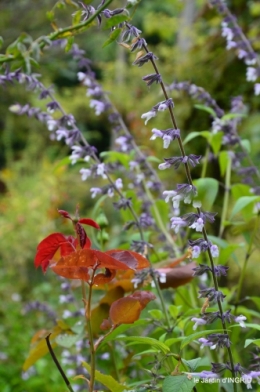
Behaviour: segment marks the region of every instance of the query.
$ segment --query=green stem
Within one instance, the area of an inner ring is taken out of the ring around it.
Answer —
[[[225,177],[225,186],[224,195],[223,206],[221,216],[221,220],[219,232],[219,237],[221,238],[223,234],[225,226],[224,225],[225,220],[226,220],[228,209],[229,199],[231,183],[231,175],[232,161],[230,157],[229,158],[227,164],[226,172]]]
[[[202,170],[200,178],[205,178],[206,176],[207,169],[209,158],[208,160],[209,156],[210,149],[208,144],[207,146],[204,159],[203,162]]]
[[[114,0],[107,0],[95,13],[86,20],[75,25],[66,27],[67,28],[60,29],[46,36],[38,38],[37,40],[32,43],[31,47],[33,47],[33,44],[37,41],[39,42],[39,46],[42,50],[48,43],[48,40],[52,41],[56,40],[60,38],[67,38],[62,36],[65,34],[69,32],[68,36],[74,35],[72,34],[75,33],[82,33],[79,30],[87,26],[92,22],[96,19],[95,18]],[[0,58],[0,64],[7,62],[10,62],[23,56],[19,56],[7,55]]]
[[[69,391],[72,392],[74,392],[72,387],[58,360],[53,350],[49,339],[51,335],[50,333],[45,339],[46,339],[46,341],[49,351],[56,366],[65,382]]]
[[[241,273],[240,273],[237,291],[236,296],[236,304],[239,302],[241,294],[243,282],[245,277],[246,270],[248,262],[252,253],[252,250],[254,238],[259,226],[259,214],[258,214],[255,220],[255,223],[253,232],[251,236],[250,237],[250,241],[248,245],[248,246]]]
[[[88,297],[87,299],[85,282],[82,280],[81,282],[83,301],[85,305],[85,314],[88,333],[88,337],[90,348],[90,359],[91,357],[90,366],[90,375],[89,388],[89,392],[93,392],[94,388],[95,378],[95,352],[93,336],[91,324],[91,304],[92,292],[93,280],[95,272],[94,270],[93,273],[91,281],[89,285]]]

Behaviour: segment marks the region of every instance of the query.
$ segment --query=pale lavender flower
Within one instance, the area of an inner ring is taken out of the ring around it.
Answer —
[[[95,198],[97,195],[102,193],[102,189],[97,187],[92,187],[91,189],[90,187],[91,198]]]
[[[235,317],[234,320],[235,322],[239,323],[239,324],[242,328],[246,328],[246,326],[244,322],[244,321],[248,318],[242,315]]]
[[[252,82],[256,81],[257,77],[257,73],[256,68],[252,67],[248,67],[246,73],[246,80],[248,81],[252,81]]]
[[[192,257],[194,258],[198,258],[201,252],[201,250],[199,246],[195,245],[196,246],[192,247]]]
[[[96,174],[100,176],[104,179],[108,178],[107,177],[107,175],[105,173],[106,168],[104,163],[99,164],[97,165]]]
[[[198,373],[192,372],[194,373],[187,372],[183,372],[188,375],[196,378],[209,379],[215,379],[220,377],[219,374],[215,373],[211,371],[208,371],[204,370]]]
[[[98,117],[102,112],[104,112],[106,108],[106,106],[104,102],[93,99],[90,102],[90,107],[95,109],[95,113]]]
[[[158,137],[162,138],[163,140],[163,144],[164,148],[168,148],[170,144],[170,142],[180,137],[180,131],[181,130],[177,129],[170,128],[166,130],[159,130],[155,128],[151,130],[153,134],[150,140],[154,140]]]
[[[260,95],[260,83],[256,83],[254,87],[254,94],[256,95]]]
[[[214,257],[218,257],[219,255],[219,250],[217,245],[212,245],[210,248],[210,250],[213,258]]]
[[[193,327],[193,330],[196,330],[199,325],[204,325],[208,322],[207,321],[201,318],[197,318],[195,317],[190,320],[196,323],[194,325]]]
[[[79,172],[80,172],[82,179],[82,181],[84,181],[88,179],[91,175],[92,173],[90,169],[81,168]]]
[[[49,119],[48,121],[47,119],[47,127],[49,131],[53,131],[58,127],[58,123],[57,121],[53,119]]]
[[[178,217],[173,217],[169,220],[171,220],[171,228],[174,229],[175,233],[178,233],[180,228],[183,227],[187,226],[187,224],[182,218]]]

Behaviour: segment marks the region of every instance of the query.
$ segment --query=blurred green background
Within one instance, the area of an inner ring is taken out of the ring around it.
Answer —
[[[38,94],[26,90],[24,85],[15,84],[1,87],[0,124],[0,274],[0,392],[62,392],[65,388],[50,359],[45,357],[36,364],[37,377],[22,375],[21,369],[28,352],[30,339],[38,329],[47,328],[50,322],[47,316],[39,312],[25,313],[24,308],[28,301],[42,301],[54,309],[59,309],[60,283],[50,274],[43,276],[40,270],[35,271],[33,264],[37,244],[51,232],[71,230],[58,216],[57,207],[74,213],[76,204],[80,205],[81,216],[91,216],[94,201],[90,197],[89,189],[94,183],[81,181],[78,165],[72,167],[60,163],[70,150],[61,142],[51,141],[45,127],[34,119],[15,115],[8,110],[9,106],[17,102],[43,108],[44,103],[38,100]],[[132,21],[142,32],[149,46],[159,58],[160,71],[166,83],[188,80],[206,89],[224,110],[230,110],[230,98],[242,95],[248,111],[248,116],[239,128],[242,135],[252,141],[251,157],[255,162],[259,162],[260,131],[260,98],[253,95],[253,84],[245,80],[246,67],[236,56],[234,51],[225,51],[225,40],[221,36],[219,15],[202,0],[182,0],[148,1],[142,0]],[[163,149],[150,142],[150,122],[146,128],[139,117],[161,99],[158,87],[147,88],[141,77],[151,72],[150,66],[139,68],[131,66],[135,56],[114,43],[102,49],[110,31],[93,27],[74,40],[91,60],[98,79],[106,90],[140,145],[144,145],[149,154],[163,157]],[[46,86],[54,85],[56,98],[68,113],[73,113],[81,130],[90,143],[98,148],[99,152],[108,150],[110,146],[110,128],[105,116],[96,117],[89,107],[84,88],[77,81],[77,68],[70,55],[56,48],[42,52],[40,67],[32,70],[42,75],[41,80]],[[70,24],[72,14],[76,9],[71,2],[46,0],[42,2],[31,0],[8,1],[0,0],[0,29],[4,41],[1,53],[24,31],[35,38],[53,31],[46,13],[56,5],[55,17],[58,27],[64,27]],[[210,121],[207,114],[194,108],[194,102],[184,93],[173,93],[175,112],[179,127],[185,136],[190,132],[210,129]],[[231,7],[245,33],[250,37],[257,52],[260,48],[260,32],[259,28],[260,10],[253,1],[234,0]],[[201,140],[192,142],[187,148],[189,153],[202,154],[206,146]],[[108,209],[110,224],[120,231],[120,223]],[[167,115],[160,117],[160,128],[167,127]],[[219,176],[219,170],[213,166],[208,169],[212,176]],[[121,7],[125,2],[114,0],[111,8]],[[169,179],[165,178],[167,189],[172,189]],[[159,126],[156,118],[151,127]],[[181,177],[175,179],[175,183],[181,181]],[[178,149],[172,146],[172,153]]]

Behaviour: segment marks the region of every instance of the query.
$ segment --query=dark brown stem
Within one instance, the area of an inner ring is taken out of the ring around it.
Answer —
[[[56,366],[65,382],[69,391],[72,392],[74,392],[72,387],[69,381],[60,364],[53,350],[49,339],[51,335],[51,333],[45,338],[46,340],[46,341],[49,351]]]

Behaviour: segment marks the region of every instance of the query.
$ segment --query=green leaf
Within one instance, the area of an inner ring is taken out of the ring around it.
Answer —
[[[241,144],[247,152],[248,153],[250,154],[251,152],[251,144],[249,140],[247,139],[243,139],[242,141],[241,139]]]
[[[220,119],[226,121],[231,120],[236,118],[240,118],[242,117],[246,118],[247,116],[246,114],[240,113],[229,113],[225,115]]]
[[[245,348],[251,344],[255,344],[256,346],[260,347],[260,339],[246,339],[244,347],[245,347]]]
[[[209,141],[210,146],[211,146],[213,151],[215,155],[217,155],[221,147],[222,142],[223,132],[219,132],[215,134],[211,134],[212,136],[210,140]]]
[[[169,347],[178,342],[183,340],[184,338],[185,340],[185,336],[181,336],[179,337],[167,339],[164,343]]]
[[[258,309],[259,311],[260,309],[260,298],[258,297],[252,296],[248,296],[244,298],[247,300],[250,300],[254,302]]]
[[[228,166],[229,160],[231,159],[229,155],[228,151],[221,151],[218,158],[220,167],[220,172],[222,177],[224,177],[226,170]]]
[[[203,367],[212,365],[210,363],[210,362],[209,358],[205,358],[207,357],[202,358],[198,357],[200,358],[191,359],[193,360],[188,360],[182,359],[182,362],[188,367],[191,372],[193,372],[199,367],[203,366]]]
[[[79,10],[77,11],[73,14],[72,23],[73,27],[74,26],[80,23],[81,19],[82,12],[83,11]]]
[[[66,334],[61,334],[57,336],[55,340],[58,345],[65,348],[69,348],[75,345],[75,344],[79,339],[80,338],[79,335],[64,333]]]
[[[129,389],[125,386],[117,382],[112,376],[103,374],[100,371],[96,370],[95,371],[95,380],[99,382],[109,389],[110,391],[115,392],[123,392],[125,391]],[[91,372],[91,368],[89,364],[83,361],[82,364],[85,369],[90,373]]]
[[[199,136],[201,136],[200,132],[197,132],[193,131],[195,132],[190,132],[183,141],[183,143],[184,145],[188,143],[191,140]]]
[[[210,330],[200,331],[190,335],[183,340],[180,348],[182,349],[186,346],[191,342],[199,338],[209,334],[223,332],[223,330],[221,329],[218,329],[214,330]],[[259,327],[260,329],[260,326]]]
[[[187,375],[180,375],[178,376],[170,376],[166,377],[163,383],[162,391],[165,392],[191,392],[194,387],[197,384],[192,380],[194,379],[189,379]]]
[[[129,167],[129,162],[131,158],[130,158],[129,154],[124,153],[116,151],[104,151],[100,153],[101,158],[105,158],[105,161],[110,163],[119,162],[126,168],[128,169]]]
[[[153,318],[159,320],[163,318],[163,314],[161,310],[157,309],[153,309],[155,310],[149,310],[148,312],[151,316]]]
[[[203,207],[203,210],[210,211],[216,199],[218,192],[219,185],[217,180],[216,180],[212,178],[202,178],[194,181],[194,185],[196,186],[198,193],[198,195],[195,200],[201,202]]]
[[[109,40],[106,40],[102,46],[103,49],[105,47],[112,43],[117,39],[121,32],[121,28],[118,28],[114,30],[113,31],[110,35],[108,39]]]
[[[3,45],[4,41],[2,36],[0,36],[0,49]]]
[[[147,344],[155,348],[160,351],[161,351],[165,354],[170,351],[168,346],[165,344],[161,342],[156,339],[148,337],[132,336],[130,337],[117,337],[117,340],[128,341],[135,345],[136,344]]]
[[[243,196],[250,196],[253,194],[250,191],[250,187],[248,185],[242,184],[236,184],[234,185],[233,185],[231,190],[233,198],[236,200],[237,200]]]
[[[109,29],[129,19],[130,18],[126,15],[119,14],[121,15],[117,15],[110,17],[112,18],[107,19],[105,25],[104,24],[104,29]]]
[[[68,37],[67,39],[67,43],[65,47],[65,51],[66,53],[70,51],[74,43],[74,37],[72,36],[73,37]]]
[[[213,116],[214,117],[216,117],[216,115],[215,111],[211,108],[207,106],[199,104],[195,104],[197,105],[194,105],[194,107],[200,110],[206,111],[207,112]]]
[[[251,323],[245,323],[246,327],[246,328],[250,328],[255,329],[260,331],[260,325],[259,324]]]
[[[168,306],[168,310],[170,314],[173,318],[174,320],[177,317],[180,312],[182,308],[182,306],[170,305]]]
[[[150,162],[161,163],[162,161],[162,160],[155,156],[151,156],[153,155],[149,156],[145,159]]]
[[[255,202],[256,202],[260,201],[260,196],[242,196],[244,197],[240,197],[236,202],[231,213],[230,219],[232,219],[235,215],[241,211],[242,211],[248,206]],[[252,207],[253,209],[253,206]]]

